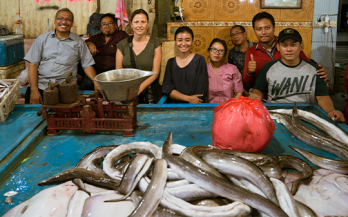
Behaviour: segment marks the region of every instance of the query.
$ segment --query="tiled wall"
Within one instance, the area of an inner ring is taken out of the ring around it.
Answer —
[[[312,59],[326,67],[328,71],[328,78],[330,81],[330,83],[333,82],[333,69],[332,61],[335,61],[336,44],[337,34],[337,29],[329,29],[329,33],[326,35],[324,29],[313,29],[312,40],[312,50],[311,57]],[[333,14],[337,14],[333,16],[330,16],[330,20],[337,22],[338,16],[337,16],[339,8],[339,0],[315,0],[314,4],[313,27],[315,22],[320,15]]]
[[[259,12],[266,11],[270,13],[274,16],[276,23],[276,36],[284,28],[292,27],[298,30],[304,38],[305,50],[306,55],[310,57],[311,55],[312,27],[314,0],[302,0],[302,9],[260,9],[260,0],[185,0],[182,5],[184,9],[183,14],[184,18],[189,26],[191,26],[195,36],[195,39],[193,51],[203,56],[207,59],[208,56],[207,49],[212,39],[217,37],[226,40],[229,49],[234,48],[230,36],[230,30],[231,26],[239,24],[245,26],[248,34],[248,39],[257,43],[257,38],[255,37],[251,22],[254,15]],[[174,34],[177,27],[185,24],[176,22],[174,23],[168,23],[167,33],[168,37],[168,40],[174,40]]]

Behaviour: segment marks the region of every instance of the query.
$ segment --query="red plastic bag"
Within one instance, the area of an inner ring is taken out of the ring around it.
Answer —
[[[213,146],[225,149],[239,150],[245,152],[259,152],[265,149],[269,144],[273,136],[275,129],[275,125],[267,109],[260,100],[253,100],[246,97],[242,97],[238,100],[233,98],[221,104],[215,108],[213,112],[214,114],[212,132]]]

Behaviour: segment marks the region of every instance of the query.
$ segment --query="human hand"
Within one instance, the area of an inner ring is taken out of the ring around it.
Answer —
[[[101,90],[99,85],[97,81],[95,79],[93,82],[95,91],[97,92]]]
[[[327,71],[325,67],[324,67],[320,64],[317,65],[321,68],[318,70],[317,69],[317,74],[320,75],[320,78],[324,78],[322,79],[327,80]]]
[[[202,97],[204,95],[202,94],[197,94],[195,95],[188,96],[187,101],[189,103],[201,103],[204,101],[198,97]]]
[[[257,94],[253,93],[249,95],[249,98],[253,100],[260,99],[258,100],[263,100],[259,98],[262,98]]]
[[[251,74],[252,74],[256,71],[257,65],[256,60],[255,62],[252,54],[250,55],[251,59],[248,63],[248,73]]]
[[[331,118],[333,121],[342,122],[346,121],[345,120],[344,116],[342,112],[335,110],[333,110],[328,113],[328,114]]]
[[[88,46],[88,48],[92,55],[96,55],[97,52],[99,52],[96,47],[93,43],[89,43]]]
[[[42,102],[42,97],[39,91],[38,92],[38,88],[37,90],[31,90],[30,99],[30,104],[41,104]]]

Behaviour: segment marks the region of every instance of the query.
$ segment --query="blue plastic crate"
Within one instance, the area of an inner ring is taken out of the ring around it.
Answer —
[[[24,55],[24,43],[23,36],[21,35],[8,35],[6,36],[0,36],[0,67],[10,65],[23,61]]]

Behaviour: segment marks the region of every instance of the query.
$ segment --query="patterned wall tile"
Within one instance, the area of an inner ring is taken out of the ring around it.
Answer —
[[[183,3],[184,12],[183,10],[183,16],[186,21],[214,21],[215,0],[186,0]]]
[[[282,9],[280,12],[280,16],[281,14],[279,21],[312,21],[313,17],[314,7],[314,0],[302,0],[302,9]]]
[[[249,21],[252,21],[253,18],[257,13],[265,11],[269,13],[274,17],[275,21],[279,21],[281,16],[281,9],[260,9],[260,0],[251,0],[253,1],[248,1],[249,13]]]
[[[208,51],[207,51],[212,40],[214,36],[214,28],[216,27],[211,27],[207,28],[203,27],[191,27],[194,33],[194,40],[193,45],[192,52],[196,53],[205,57],[206,61],[208,61]]]
[[[249,13],[245,13],[249,10],[248,7],[248,1],[238,0],[226,0],[222,1],[216,1],[214,12],[215,21],[248,21],[250,17]]]
[[[300,27],[294,27],[294,29],[298,30],[302,37],[304,46],[304,52],[308,58],[311,58],[312,42],[312,28]],[[288,27],[279,27],[279,32],[275,34],[278,35],[280,31]]]

